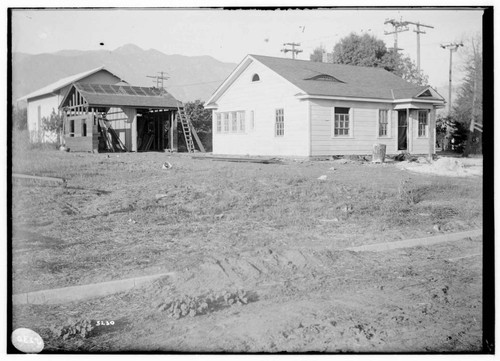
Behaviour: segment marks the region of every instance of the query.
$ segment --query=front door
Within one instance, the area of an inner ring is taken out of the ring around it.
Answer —
[[[408,123],[406,110],[401,110],[399,111],[398,112],[398,150],[407,150],[407,131]]]

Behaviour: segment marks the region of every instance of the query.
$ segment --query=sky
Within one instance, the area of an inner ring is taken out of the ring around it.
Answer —
[[[421,8],[413,9],[402,7],[398,9],[378,8],[341,9],[337,8],[306,10],[243,10],[151,8],[93,9],[70,9],[14,10],[12,18],[12,51],[32,54],[49,53],[67,49],[90,50],[113,50],[125,44],[132,43],[146,50],[152,48],[168,54],[179,54],[191,56],[208,55],[225,62],[239,63],[247,54],[254,54],[284,57],[292,56],[281,52],[284,42],[300,42],[302,51],[297,58],[307,60],[315,47],[322,45],[328,50],[332,50],[335,43],[352,32],[359,34],[367,33],[385,41],[388,48],[394,45],[394,36],[383,34],[394,29],[388,24],[383,25],[386,19],[419,22],[434,28],[423,28],[426,33],[421,35],[421,68],[429,77],[430,84],[437,87],[447,84],[449,72],[449,51],[440,47],[441,43],[462,42],[466,45],[471,37],[481,33],[483,11],[479,9],[459,9],[446,8],[438,10],[430,10]],[[398,34],[398,47],[416,62],[417,40],[414,26],[410,26],[409,30]],[[462,75],[461,71],[467,51],[465,47],[453,54],[453,80],[459,81]]]

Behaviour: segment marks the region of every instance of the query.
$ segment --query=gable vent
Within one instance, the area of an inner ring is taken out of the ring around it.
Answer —
[[[326,81],[339,82],[343,82],[330,75],[326,74],[321,74],[304,80],[311,80]]]
[[[418,97],[432,97],[432,95],[430,91],[431,90],[426,90],[426,91],[419,95]]]

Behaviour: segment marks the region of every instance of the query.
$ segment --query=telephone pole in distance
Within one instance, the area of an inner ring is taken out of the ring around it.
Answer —
[[[292,52],[292,59],[295,59],[295,55],[302,52],[302,50],[294,48],[302,45],[299,43],[285,43],[282,45],[286,48],[281,49],[281,52],[284,52],[285,54],[288,52]],[[291,45],[291,49],[285,47],[289,45],[290,47]]]

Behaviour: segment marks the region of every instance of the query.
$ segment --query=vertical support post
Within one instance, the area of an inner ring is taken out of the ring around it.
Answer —
[[[160,123],[161,130],[160,135],[161,133],[161,139],[160,143],[161,145],[161,149],[159,150],[164,151],[165,149],[165,144],[164,140],[165,136],[165,111],[162,110],[161,114]]]
[[[171,117],[170,138],[171,150],[172,152],[176,152],[178,151],[178,147],[177,126],[177,112],[173,110],[171,112]]]
[[[132,122],[131,127],[131,151],[133,152],[137,152],[137,136],[138,138],[137,131],[137,109],[132,109],[134,110]]]
[[[433,157],[435,153],[435,146],[436,140],[435,136],[436,130],[436,122],[435,118],[436,110],[432,109],[429,114],[429,125],[428,129],[429,133],[428,138],[429,136],[428,153],[429,161],[432,161]]]
[[[410,109],[408,108],[406,109],[407,127],[407,152],[410,153],[411,153],[412,149],[411,148],[411,136],[412,138],[411,128]]]

